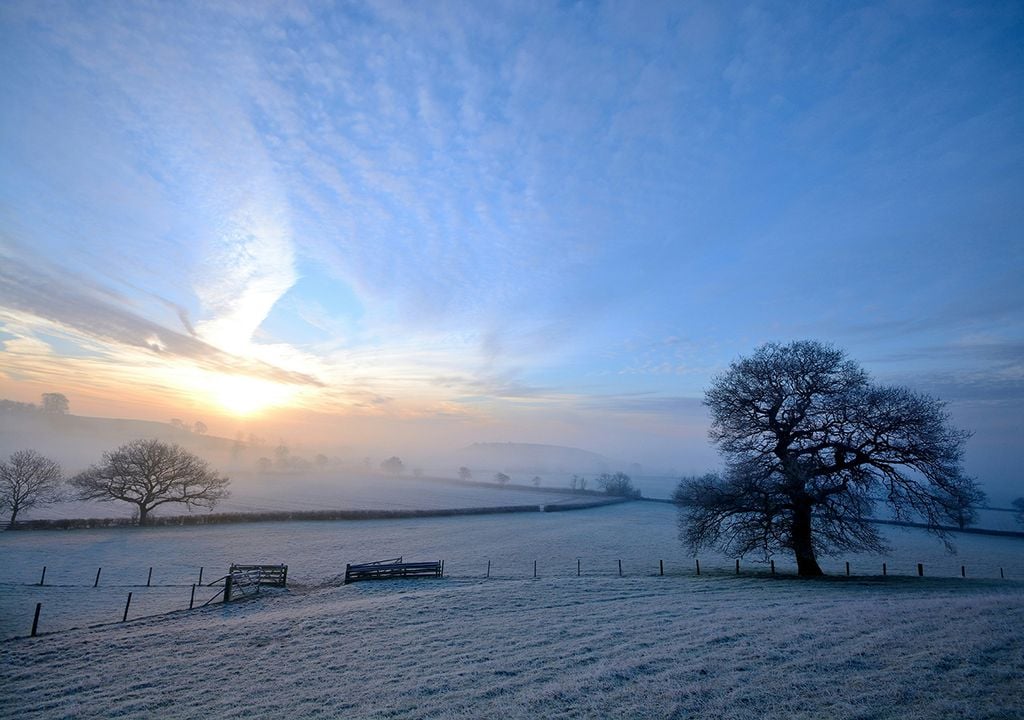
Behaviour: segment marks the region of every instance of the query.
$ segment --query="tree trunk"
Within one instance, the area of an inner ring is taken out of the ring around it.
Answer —
[[[809,507],[802,507],[794,511],[791,535],[793,548],[797,561],[799,577],[818,577],[824,575],[817,561],[812,540],[811,512]]]
[[[8,527],[13,528],[16,518],[18,512],[20,508],[15,505],[12,509]]]
[[[145,526],[148,522],[147,518],[149,509],[143,505],[139,505],[139,515],[138,526]]]

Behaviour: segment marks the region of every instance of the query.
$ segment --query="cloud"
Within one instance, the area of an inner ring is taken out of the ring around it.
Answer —
[[[31,325],[31,317],[36,317],[109,346],[150,350],[169,360],[186,360],[208,370],[233,374],[241,374],[287,384],[322,387],[321,381],[308,374],[283,369],[266,363],[229,354],[197,338],[161,326],[127,309],[128,303],[80,276],[54,268],[38,269],[12,254],[2,253],[0,267],[0,299],[5,315],[14,312]]]

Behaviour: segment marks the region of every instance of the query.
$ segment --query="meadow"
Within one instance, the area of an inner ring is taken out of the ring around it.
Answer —
[[[5,576],[1,583],[0,715],[24,717],[156,717],[280,715],[298,717],[693,717],[1020,717],[1024,709],[1024,539],[959,535],[956,556],[919,530],[886,528],[893,550],[886,556],[830,558],[822,564],[832,576],[822,581],[798,580],[787,558],[779,557],[774,578],[766,566],[745,558],[737,577],[731,559],[702,553],[702,575],[676,538],[675,509],[665,504],[639,502],[572,512],[348,522],[257,523],[221,526],[18,532],[0,534]],[[248,601],[187,611],[190,588],[202,565],[208,579],[223,574],[231,562],[288,563],[290,588]],[[399,556],[446,560],[444,579],[341,585],[345,563]],[[39,637],[26,638],[36,602],[44,603]],[[135,594],[128,623],[119,623],[128,591]],[[47,586],[33,585],[46,564]],[[155,588],[142,588],[152,565]],[[916,563],[925,563],[926,577],[916,578]],[[100,587],[92,588],[97,568],[103,567]]]

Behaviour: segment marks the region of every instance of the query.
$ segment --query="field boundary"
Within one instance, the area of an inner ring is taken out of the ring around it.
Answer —
[[[145,527],[170,526],[188,526],[256,522],[315,521],[346,521],[420,518],[538,512],[556,512],[588,509],[630,501],[625,498],[608,497],[600,499],[573,503],[516,505],[485,507],[412,510],[342,510],[279,511],[222,513],[169,516],[150,516]],[[134,518],[77,518],[18,521],[7,530],[54,530],[138,527]]]

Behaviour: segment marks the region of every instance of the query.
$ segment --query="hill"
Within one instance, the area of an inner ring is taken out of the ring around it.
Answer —
[[[130,419],[105,418],[62,414],[46,413],[29,404],[0,401],[0,458],[20,449],[34,449],[60,462],[67,471],[73,472],[99,460],[104,451],[111,450],[128,441],[139,438],[153,438],[176,443],[214,462],[225,462],[231,455],[234,441],[224,438],[193,433],[167,423]]]

